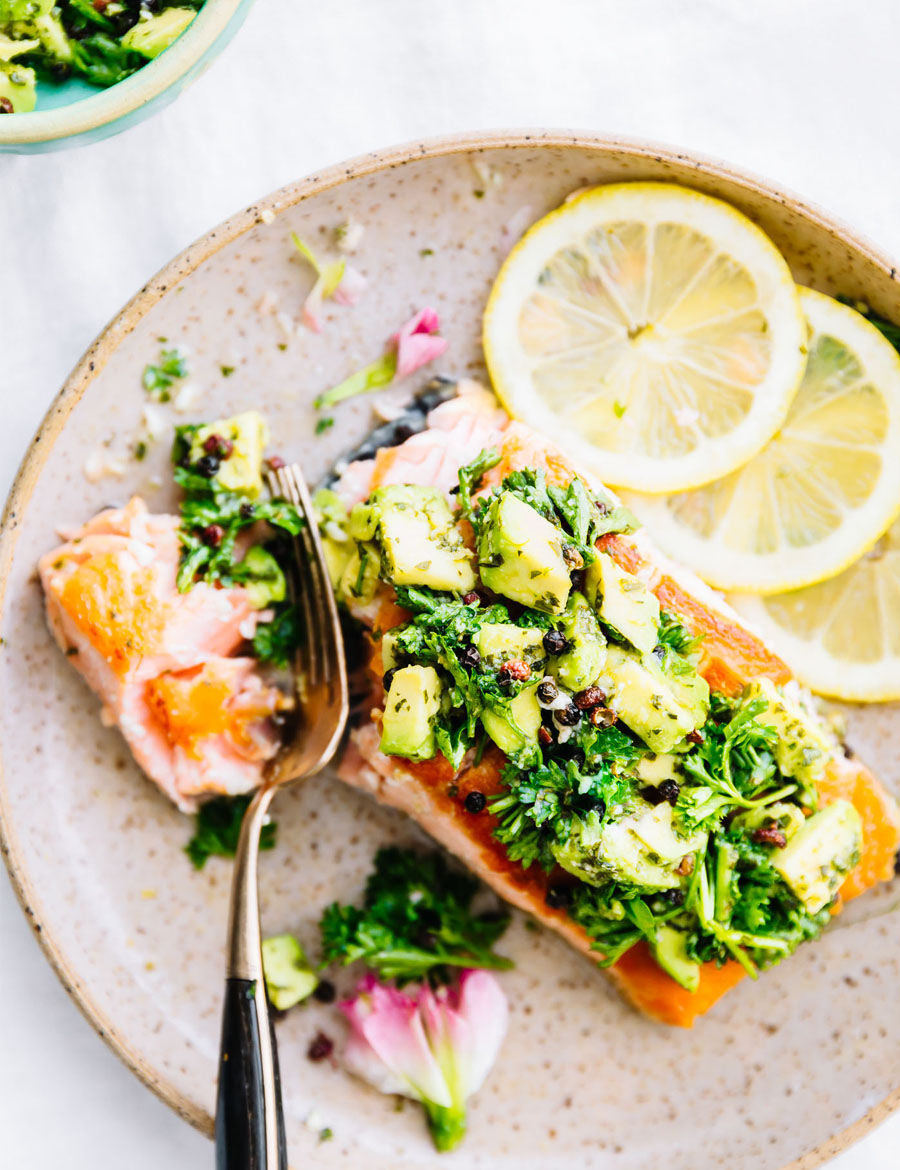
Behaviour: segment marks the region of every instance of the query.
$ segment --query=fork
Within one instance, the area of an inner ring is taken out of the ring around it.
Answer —
[[[288,577],[289,597],[296,607],[301,635],[293,672],[297,714],[292,731],[271,763],[243,818],[232,879],[215,1132],[217,1170],[287,1170],[286,1145],[276,1047],[268,1009],[262,964],[257,872],[260,835],[276,790],[316,774],[332,759],[344,733],[349,707],[345,659],[338,613],[308,489],[298,464],[269,471],[266,482],[271,494],[296,505],[303,521],[302,531],[293,541],[293,562]]]

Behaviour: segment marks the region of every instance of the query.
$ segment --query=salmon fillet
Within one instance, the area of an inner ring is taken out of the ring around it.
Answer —
[[[410,619],[386,586],[368,606],[350,606],[355,617],[370,628],[371,720],[352,731],[350,745],[338,772],[343,781],[406,813],[505,899],[554,930],[585,955],[594,955],[589,935],[562,910],[547,906],[546,895],[552,878],[537,865],[524,869],[492,835],[498,821],[486,810],[476,817],[464,811],[465,795],[474,790],[489,797],[502,791],[501,771],[506,758],[491,745],[478,764],[464,764],[458,773],[442,755],[421,763],[387,756],[379,750],[383,696],[380,633]],[[492,394],[471,384],[462,386],[459,397],[436,408],[429,417],[429,428],[394,448],[381,451],[376,458],[351,464],[334,488],[349,507],[388,483],[436,485],[448,492],[457,482],[457,470],[489,445],[498,448],[502,459],[482,481],[485,491],[516,469],[544,469],[548,482],[564,488],[577,474],[590,485],[593,477],[575,469],[566,457],[536,434],[499,411]],[[642,531],[632,536],[608,535],[599,544],[623,569],[641,576],[665,609],[675,612],[693,635],[702,635],[700,670],[712,689],[734,696],[751,680],[765,677],[780,685],[791,682],[791,671],[738,618],[717,593],[658,553]],[[860,862],[841,886],[841,898],[847,900],[892,877],[900,836],[900,812],[895,801],[862,763],[838,757],[831,761],[817,791],[822,805],[841,797],[851,801],[861,816],[864,835]],[[699,988],[689,993],[659,967],[643,942],[626,952],[607,972],[634,1006],[653,1019],[687,1028],[745,975],[738,962],[703,964]]]
[[[202,582],[179,594],[175,583],[179,558],[178,517],[152,514],[137,496],[125,508],[104,510],[79,529],[64,534],[67,539],[38,562],[48,622],[56,642],[101,701],[103,722],[118,727],[141,768],[183,812],[194,812],[201,797],[217,794],[239,795],[259,785],[264,761],[274,756],[279,742],[272,718],[284,701],[280,691],[263,683],[252,658],[234,656],[266,615],[254,609],[244,588],[218,588]]]

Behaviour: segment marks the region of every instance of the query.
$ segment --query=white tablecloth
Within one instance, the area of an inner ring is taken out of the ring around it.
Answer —
[[[30,157],[0,156],[0,396],[0,480],[5,491],[32,431],[73,363],[106,321],[156,269],[199,234],[254,198],[310,171],[377,146],[464,129],[525,125],[569,126],[660,140],[719,156],[770,177],[825,206],[900,257],[900,119],[897,112],[897,51],[900,11],[895,0],[753,0],[456,0],[426,5],[419,0],[261,0],[223,58],[170,109],[124,135],[80,150]],[[6,882],[0,878],[0,1157],[3,1167],[78,1170],[182,1170],[211,1164],[212,1148],[126,1073],[69,1002],[34,942]],[[841,1170],[897,1170],[900,1117],[832,1164]]]

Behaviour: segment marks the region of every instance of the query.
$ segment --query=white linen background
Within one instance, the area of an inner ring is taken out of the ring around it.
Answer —
[[[900,8],[895,0],[563,0],[455,0],[429,4],[414,0],[259,0],[241,32],[213,67],[170,108],[122,136],[89,147],[32,157],[0,156],[0,485],[5,492],[32,432],[75,361],[108,319],[156,270],[205,230],[262,194],[312,171],[370,149],[427,135],[494,127],[573,127],[647,138],[719,156],[818,202],[900,258],[900,127],[897,72]],[[72,1170],[184,1170],[212,1164],[212,1147],[143,1088],[104,1046],[70,1002],[33,940],[7,882],[0,883],[0,1165],[18,1170],[59,1166]],[[836,1170],[896,1170],[900,1116],[832,1163]]]

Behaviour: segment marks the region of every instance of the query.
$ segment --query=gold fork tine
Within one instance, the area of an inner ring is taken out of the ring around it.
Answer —
[[[298,663],[309,686],[318,686],[322,680],[323,641],[328,635],[317,612],[316,600],[321,587],[313,574],[317,558],[312,536],[317,527],[313,508],[298,468],[291,474],[292,468],[284,467],[268,474],[267,479],[272,494],[282,497],[297,507],[303,522],[302,530],[293,541],[295,558],[294,573],[296,585],[294,600],[301,617],[302,627],[299,651],[306,659]]]
[[[306,553],[305,564],[308,586],[303,602],[310,636],[310,676],[326,683],[333,699],[342,687],[346,688],[343,648],[332,632],[340,629],[338,611],[331,584],[311,497],[300,467],[296,463],[279,469],[275,474],[280,493],[296,505],[305,522],[302,534],[302,544]]]

